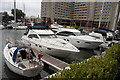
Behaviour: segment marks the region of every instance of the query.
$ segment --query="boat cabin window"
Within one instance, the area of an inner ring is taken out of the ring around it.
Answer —
[[[30,38],[37,38],[39,37],[35,34],[31,34],[27,36]]]
[[[65,31],[61,32],[60,32],[55,35],[65,36],[69,36],[71,35],[75,36],[75,34],[71,32]]]
[[[98,39],[100,39],[100,37],[91,35],[88,36],[94,37]]]
[[[12,56],[11,51],[10,53],[11,58]]]
[[[38,35],[42,38],[56,38],[56,35],[54,34],[40,34]]]

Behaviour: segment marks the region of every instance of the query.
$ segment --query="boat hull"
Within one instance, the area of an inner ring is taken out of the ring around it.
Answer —
[[[44,53],[47,54],[58,57],[62,57],[63,58],[69,56],[71,54],[79,53],[80,51],[76,48],[78,50],[74,51],[76,50],[71,51],[73,50],[62,49],[58,49],[54,47],[55,48],[48,47],[47,45],[45,46],[40,44],[42,43],[39,43],[39,44],[34,41],[34,42],[29,40],[29,41],[22,38],[22,41],[25,43],[30,43],[30,46],[35,49],[44,54]],[[37,55],[37,54],[36,53],[36,55]]]
[[[13,62],[11,55],[10,57],[10,51],[13,51],[10,49],[8,49],[8,44],[7,44],[4,49],[3,56],[4,54],[5,62],[6,64],[9,69],[15,73],[21,75],[21,76],[32,77],[37,76],[39,73],[40,75],[40,73],[43,69],[44,64],[41,62],[40,63],[38,66],[30,66],[26,68],[22,68],[18,65],[24,62],[16,63],[17,62]]]
[[[64,37],[58,36],[59,38],[64,39],[64,40],[69,42],[75,46],[75,47],[80,48],[93,49],[98,48],[96,47],[100,47],[98,46],[104,42],[100,41],[91,41],[77,38],[73,37]]]
[[[79,40],[79,44],[77,39],[76,43],[74,39],[74,41],[69,42],[78,48],[82,48],[93,49],[97,48],[101,43],[102,45],[102,42],[91,42]]]
[[[5,59],[5,62],[8,68],[15,73],[21,75],[21,76],[32,77],[37,76],[39,73],[40,75],[40,73],[43,68],[43,67],[38,66],[40,67],[38,67],[25,70],[20,69],[20,68],[13,65],[8,61]]]
[[[31,47],[34,48],[40,52],[43,53],[47,54],[58,57],[63,57],[63,58],[68,56],[69,55],[73,53],[77,53],[79,52],[74,52],[65,50],[61,50],[53,48],[50,48],[46,46],[38,47],[40,46],[33,44],[35,43],[31,43]]]
[[[9,61],[5,59],[5,62],[8,68],[15,73],[21,75],[23,75],[23,71],[16,67],[12,65]]]

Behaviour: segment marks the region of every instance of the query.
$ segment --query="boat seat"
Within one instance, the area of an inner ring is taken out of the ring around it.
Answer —
[[[33,66],[39,65],[39,63],[35,61],[32,61],[31,64]]]
[[[18,66],[24,69],[25,67],[26,69],[25,65],[22,64],[24,63],[20,63]]]

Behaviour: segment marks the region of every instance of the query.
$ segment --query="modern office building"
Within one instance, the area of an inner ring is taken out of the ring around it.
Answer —
[[[52,20],[53,22],[53,20],[58,22],[59,24],[70,25],[84,26],[89,27],[102,27],[112,29],[114,30],[116,25],[117,19],[118,21],[119,11],[120,11],[119,8],[119,2],[44,2],[43,0],[41,7],[41,17],[43,21],[43,22],[47,23],[45,22],[50,22]]]
[[[72,20],[73,16],[72,18],[73,14],[71,13],[75,11],[73,11],[74,9],[72,8],[74,8],[72,4],[67,2],[42,2],[41,9],[41,16],[44,22],[45,21],[46,22],[50,20],[55,20],[56,22],[56,20],[60,23],[64,23],[65,21],[64,20],[68,21]],[[67,21],[66,24],[68,23],[69,24]]]

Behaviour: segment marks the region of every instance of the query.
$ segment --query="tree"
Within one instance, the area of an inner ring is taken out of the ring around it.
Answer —
[[[21,19],[25,17],[25,13],[23,12],[21,11],[23,10],[17,9],[16,10],[16,19]],[[11,12],[11,14],[15,15],[14,14],[14,9],[12,9]]]
[[[2,21],[4,25],[9,23],[9,21],[10,21],[14,18],[12,16],[8,16],[10,15],[6,12],[3,12],[2,15]]]

